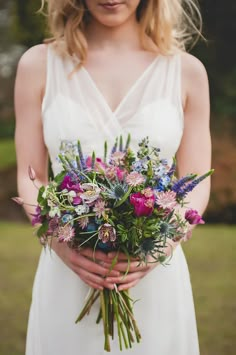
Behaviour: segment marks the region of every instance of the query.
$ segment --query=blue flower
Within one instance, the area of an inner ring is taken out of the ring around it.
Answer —
[[[71,214],[67,214],[63,215],[61,219],[64,224],[68,223],[72,221],[73,217]]]
[[[161,178],[159,180],[155,188],[155,190],[157,190],[159,192],[165,191],[166,188],[169,184],[171,180],[169,176],[167,175],[166,175]]]

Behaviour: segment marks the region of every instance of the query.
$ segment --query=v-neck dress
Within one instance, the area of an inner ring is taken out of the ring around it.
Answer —
[[[62,59],[49,45],[48,49],[46,90],[42,106],[43,134],[55,174],[61,170],[57,158],[61,140],[81,140],[84,153],[90,155],[93,150],[99,155],[103,156],[103,146],[105,139],[111,148],[116,137],[121,134],[126,137],[129,132],[132,137],[132,148],[137,149],[138,143],[143,137],[148,136],[151,144],[160,148],[162,157],[171,160],[180,145],[184,127],[184,120],[181,99],[181,58],[179,54],[169,57],[158,55],[133,85],[113,113],[89,73],[84,67],[69,77],[75,66],[73,59]],[[89,288],[53,251],[43,249],[40,258],[34,282],[27,334],[26,355],[101,355],[106,353],[103,349],[104,341],[102,324],[97,325],[96,320],[99,304],[94,305],[89,316],[85,317],[79,324],[75,324],[75,319],[83,307]],[[169,266],[157,266],[134,287],[130,291],[133,299],[138,300],[133,307],[142,336],[141,344],[134,344],[133,348],[122,352],[132,355],[199,355],[199,349],[195,315],[190,278],[186,261],[182,248],[178,245]],[[111,344],[111,355],[120,355],[117,335]]]

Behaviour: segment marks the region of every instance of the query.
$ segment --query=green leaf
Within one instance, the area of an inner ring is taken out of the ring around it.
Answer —
[[[66,172],[64,171],[60,173],[55,176],[54,180],[59,186],[61,184],[66,174]]]
[[[36,233],[39,238],[45,234],[47,232],[48,228],[48,221],[45,221],[39,228],[37,231],[37,233]]]

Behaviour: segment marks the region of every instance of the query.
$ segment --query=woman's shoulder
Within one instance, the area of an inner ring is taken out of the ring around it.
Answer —
[[[185,81],[193,83],[193,82],[197,84],[199,82],[208,80],[207,79],[207,73],[204,65],[198,58],[193,55],[186,52],[182,52],[181,54],[182,72],[183,77]]]
[[[207,73],[204,65],[198,58],[186,52],[182,52],[181,55],[182,79],[183,104],[185,108],[187,101],[187,99],[191,99],[196,97],[196,95],[199,96],[202,92],[204,95],[208,95],[209,88],[208,79]]]
[[[31,69],[38,69],[46,64],[47,52],[47,45],[45,44],[40,44],[34,46],[30,48],[26,51],[24,52],[19,61],[18,66],[25,67],[26,67],[30,70]]]
[[[30,48],[25,52],[23,54],[18,62],[17,75],[23,77],[27,77],[31,80],[36,81],[38,84],[39,85],[43,87],[45,83],[46,79],[47,54],[47,45],[45,44],[40,44]]]

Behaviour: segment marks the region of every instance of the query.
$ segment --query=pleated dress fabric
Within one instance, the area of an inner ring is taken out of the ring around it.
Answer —
[[[117,136],[121,134],[125,138],[129,132],[132,137],[132,148],[137,149],[139,140],[149,135],[150,144],[161,149],[161,156],[171,161],[179,146],[183,134],[184,120],[181,99],[181,55],[177,54],[170,57],[158,55],[135,82],[113,113],[88,71],[83,67],[69,78],[76,62],[70,58],[64,59],[57,54],[52,47],[48,46],[46,90],[42,106],[42,114],[44,138],[55,175],[61,168],[57,158],[61,140],[80,140],[85,154],[90,155],[94,149],[98,157],[103,155],[103,146],[105,139],[111,149]],[[69,269],[57,255],[52,251],[42,249],[33,287],[32,298],[27,331],[26,355],[106,355],[104,348],[103,326],[95,324],[99,307],[98,303],[93,306],[91,313],[78,324],[74,322],[83,307],[89,288],[73,271]],[[188,268],[182,247],[178,245],[169,266],[157,266],[130,291],[132,298],[138,300],[133,307],[142,337],[141,343],[135,344],[132,349],[122,351],[126,354],[135,355],[199,355],[198,339],[192,291]],[[117,336],[111,343],[111,355],[120,354]]]

